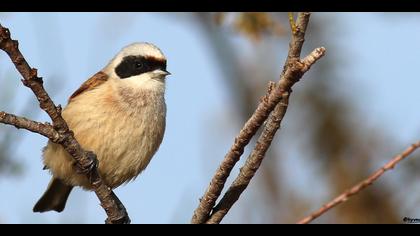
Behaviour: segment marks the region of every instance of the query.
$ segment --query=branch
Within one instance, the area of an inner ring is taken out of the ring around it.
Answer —
[[[0,123],[12,125],[19,129],[23,128],[24,129],[40,134],[44,136],[57,143],[59,141],[60,137],[59,133],[49,124],[47,123],[42,123],[27,119],[28,118],[16,116],[15,115],[6,113],[1,111],[0,114]]]
[[[61,137],[51,141],[56,141],[76,160],[79,165],[85,172],[95,192],[108,216],[105,223],[131,223],[124,206],[108,186],[103,183],[99,175],[97,168],[97,163],[96,155],[92,152],[83,150],[80,145],[74,137],[73,133],[69,128],[66,122],[61,115],[61,107],[55,105],[43,87],[43,79],[37,76],[37,69],[31,68],[18,48],[18,41],[11,39],[9,30],[0,25],[0,49],[6,52],[24,79],[21,80],[24,85],[32,90],[39,102],[40,106],[50,117],[53,123],[53,128]],[[26,119],[19,118],[15,116],[2,113],[3,120],[18,127],[25,128],[34,132],[35,126],[46,128],[47,125],[40,126],[39,123],[35,123]],[[38,134],[41,130],[36,129]]]
[[[286,94],[290,94],[292,86],[299,80],[315,61],[324,55],[325,49],[321,48],[317,49],[313,56],[302,61],[299,59],[310,14],[308,13],[300,13],[297,21],[296,30],[293,34],[290,43],[288,56],[279,83],[274,86],[270,85],[269,93],[263,97],[254,113],[245,124],[238,135],[235,139],[234,143],[219,167],[210,184],[200,201],[199,205],[195,211],[190,223],[204,223],[209,219],[210,213],[217,199],[220,195],[223,189],[225,183],[232,169],[243,153],[245,147],[263,124],[270,114]]]
[[[267,123],[264,127],[263,131],[258,140],[254,149],[248,157],[244,166],[240,168],[240,172],[220,201],[214,208],[209,218],[205,223],[212,224],[219,224],[223,218],[238,199],[244,190],[245,190],[261,164],[266,152],[270,146],[276,132],[280,127],[281,120],[282,120],[287,109],[289,96],[289,93],[286,92],[281,102],[277,105],[275,109],[270,115]]]
[[[313,213],[297,222],[299,224],[305,224],[309,223],[320,216],[333,208],[338,205],[348,200],[352,196],[357,194],[372,184],[387,171],[394,168],[398,163],[406,158],[418,148],[420,148],[420,140],[410,146],[403,152],[396,156],[390,161],[383,166],[366,179],[357,184],[329,202]]]
[[[247,187],[264,159],[266,153],[269,148],[276,133],[280,126],[288,107],[290,94],[289,92],[283,92],[281,101],[270,115],[264,128],[262,133],[258,139],[255,147],[247,159],[243,167],[240,168],[240,172],[223,197],[220,201],[214,208],[211,215],[205,223],[212,224],[219,224],[223,218],[238,199],[242,193]],[[301,62],[306,65],[302,67],[302,71],[307,71],[313,63],[314,63],[323,56],[325,52],[325,48],[317,48]]]

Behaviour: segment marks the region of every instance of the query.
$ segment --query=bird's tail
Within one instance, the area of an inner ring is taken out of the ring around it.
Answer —
[[[71,191],[74,186],[67,185],[58,179],[53,177],[50,182],[46,191],[45,192],[35,205],[33,209],[34,212],[42,212],[54,210],[54,211],[61,212],[65,208],[66,202]]]

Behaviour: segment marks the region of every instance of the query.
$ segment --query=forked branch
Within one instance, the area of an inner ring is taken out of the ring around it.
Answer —
[[[275,133],[280,125],[281,119],[284,115],[286,111],[288,99],[290,95],[292,86],[299,81],[305,72],[307,72],[312,65],[325,54],[325,48],[322,47],[317,49],[304,59],[300,61],[300,56],[309,19],[311,13],[299,13],[289,46],[288,56],[284,66],[280,81],[274,85],[270,85],[269,92],[261,100],[257,108],[236,137],[234,143],[217,170],[193,215],[191,223],[219,223],[224,216],[243,191],[256,171],[270,145]],[[272,115],[266,125],[265,130],[259,140],[253,152],[236,180],[218,205],[213,209],[214,206],[223,189],[224,185],[234,166],[240,158],[243,153],[245,147],[263,124],[277,106],[278,113]]]
[[[130,219],[124,206],[110,188],[103,183],[97,169],[96,162],[96,155],[92,152],[84,150],[82,148],[75,138],[72,131],[69,128],[66,122],[61,115],[61,107],[55,105],[43,87],[43,80],[37,74],[37,69],[31,68],[26,60],[18,48],[18,41],[11,39],[9,30],[0,25],[0,49],[6,52],[17,69],[23,77],[22,82],[25,86],[30,88],[33,92],[38,100],[41,108],[49,115],[52,121],[52,125],[39,123],[31,120],[2,112],[0,114],[0,122],[3,123],[13,125],[18,128],[23,128],[43,135],[47,137],[52,141],[62,145],[65,150],[78,162],[79,166],[84,169],[89,180],[92,185],[95,192],[108,216],[105,223],[130,223]]]

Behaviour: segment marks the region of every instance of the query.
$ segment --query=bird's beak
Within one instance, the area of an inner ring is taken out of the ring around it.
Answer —
[[[166,70],[158,69],[156,70],[155,71],[154,69],[153,74],[160,77],[164,77],[168,75],[171,75],[171,73]]]

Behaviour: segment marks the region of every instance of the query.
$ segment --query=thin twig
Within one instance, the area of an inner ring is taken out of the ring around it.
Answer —
[[[322,215],[336,206],[347,201],[350,197],[359,193],[364,189],[371,185],[380,177],[387,171],[394,168],[398,163],[406,158],[418,148],[420,148],[420,140],[410,146],[404,151],[395,157],[390,161],[383,166],[366,179],[357,184],[351,188],[347,190],[331,201],[321,207],[319,210],[315,211],[306,217],[305,217],[296,223],[301,224],[305,224],[309,223],[315,219]]]
[[[234,143],[229,151],[226,155],[212,179],[210,184],[200,201],[199,205],[194,212],[191,223],[204,223],[209,219],[210,213],[217,199],[220,195],[223,189],[225,183],[231,171],[243,153],[245,147],[280,101],[285,93],[290,94],[292,86],[299,81],[305,72],[309,69],[310,65],[305,64],[306,62],[299,60],[304,40],[304,37],[309,19],[310,13],[299,13],[297,21],[296,30],[293,34],[290,43],[288,56],[279,83],[270,89],[269,93],[262,98],[256,110],[241,130],[235,139]],[[325,48],[321,48],[317,51],[321,56],[325,53]]]
[[[80,145],[74,137],[73,133],[69,128],[66,122],[61,115],[61,107],[55,105],[44,88],[42,78],[37,76],[37,69],[31,68],[18,48],[18,41],[11,39],[9,30],[0,25],[0,49],[6,52],[24,79],[21,80],[23,84],[32,90],[39,102],[40,106],[50,117],[53,123],[53,127],[60,136],[60,140],[55,140],[77,161],[80,167],[84,169],[91,184],[102,205],[108,216],[105,223],[130,223],[126,209],[109,187],[104,184],[99,175],[96,162],[97,162],[96,155],[92,152],[83,150]]]
[[[19,129],[25,129],[42,135],[48,138],[54,142],[58,142],[60,138],[60,135],[50,124],[46,123],[46,124],[27,119],[27,118],[18,116],[4,112],[0,112],[0,123],[11,125],[12,125]]]

